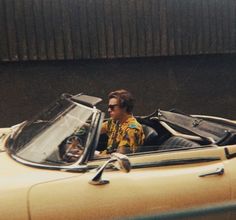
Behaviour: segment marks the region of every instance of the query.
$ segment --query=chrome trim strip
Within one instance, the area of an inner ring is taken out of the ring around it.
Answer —
[[[167,166],[180,165],[189,164],[202,163],[207,162],[218,161],[222,159],[219,157],[207,157],[205,158],[194,158],[178,159],[159,161],[154,162],[138,163],[132,163],[132,169],[144,168],[157,167]]]
[[[219,117],[214,116],[200,115],[191,115],[192,117],[203,118],[207,118],[211,119],[220,120],[225,122],[232,123],[236,125],[236,121],[232,120]]]
[[[88,169],[87,166],[88,165],[81,165],[77,166],[73,164],[68,166],[64,166],[50,165],[47,164],[47,165],[35,163],[28,161],[27,161],[16,156],[12,154],[11,153],[11,157],[18,162],[23,163],[21,164],[27,165],[32,167],[48,169],[60,170],[67,171],[86,171]]]

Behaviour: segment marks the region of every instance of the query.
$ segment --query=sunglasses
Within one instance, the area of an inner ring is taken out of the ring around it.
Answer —
[[[113,104],[115,105],[108,105],[108,109],[111,109],[113,111],[116,106],[120,106],[117,104]]]

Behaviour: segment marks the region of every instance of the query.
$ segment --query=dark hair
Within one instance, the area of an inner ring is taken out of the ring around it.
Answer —
[[[129,91],[122,89],[121,90],[117,90],[110,93],[109,93],[108,97],[109,101],[111,98],[116,98],[118,100],[119,104],[120,107],[122,108],[126,108],[127,113],[132,113],[132,112],[134,105],[134,101],[135,101],[132,95]]]

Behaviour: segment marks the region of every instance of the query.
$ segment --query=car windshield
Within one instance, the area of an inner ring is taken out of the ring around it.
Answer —
[[[63,164],[77,161],[82,155],[87,142],[87,137],[90,130],[90,127],[94,110],[90,108],[77,103],[72,102],[66,99],[63,99],[55,102],[47,109],[37,116],[31,121],[26,123],[20,131],[13,138],[13,144],[11,148],[12,153],[19,158],[35,163],[46,164]]]

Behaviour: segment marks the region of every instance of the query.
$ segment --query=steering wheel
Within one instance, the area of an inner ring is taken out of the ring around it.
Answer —
[[[81,138],[75,135],[71,135],[73,136],[68,137],[63,147],[64,149],[63,155],[61,155],[63,161],[70,162],[74,162],[78,160],[82,154],[84,150],[84,146],[82,146],[82,142]]]

